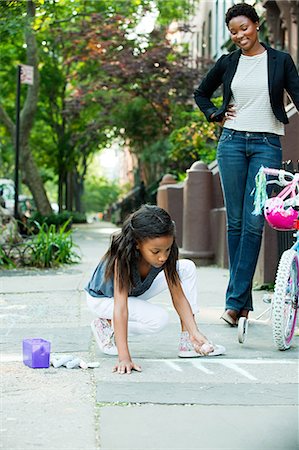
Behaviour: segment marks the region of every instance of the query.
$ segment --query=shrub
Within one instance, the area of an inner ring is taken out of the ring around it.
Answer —
[[[35,224],[33,223],[43,224],[47,224],[48,226],[53,225],[57,228],[61,227],[68,220],[68,228],[71,228],[72,223],[86,223],[86,217],[84,213],[65,211],[61,213],[55,213],[45,216],[42,215],[38,212],[34,212],[28,220],[28,226]]]
[[[80,257],[73,249],[78,246],[73,242],[71,234],[72,234],[72,230],[67,230],[70,222],[69,218],[56,232],[56,228],[54,224],[48,225],[44,222],[41,226],[37,221],[36,224],[39,230],[38,234],[33,237],[32,244],[33,250],[30,265],[37,267],[41,267],[45,268],[50,267],[57,266],[61,264],[68,264],[78,262]]]
[[[24,266],[45,268],[56,267],[62,264],[71,264],[79,261],[80,257],[74,250],[77,246],[72,239],[72,230],[68,229],[70,219],[56,230],[56,224],[47,225],[46,223],[40,224],[37,222],[34,224],[38,232],[21,242],[16,243],[6,244],[0,249],[0,267],[7,268],[11,268],[19,266]]]
[[[173,131],[169,137],[170,146],[168,150],[169,166],[168,168],[170,172],[175,174],[178,178],[185,175],[185,171],[196,161],[201,160],[207,164],[213,161],[216,157],[216,152],[218,137],[220,130],[219,124],[207,121],[202,112],[196,111],[182,113],[181,118],[181,126]],[[213,101],[217,107],[221,102],[221,98],[218,98]]]

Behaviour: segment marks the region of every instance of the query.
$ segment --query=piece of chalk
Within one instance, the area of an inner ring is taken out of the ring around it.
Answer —
[[[88,367],[88,365],[85,361],[81,360],[80,363],[80,368],[85,369],[89,368]]]
[[[100,363],[98,362],[90,362],[88,363],[87,364],[88,368],[96,368],[100,367]]]
[[[209,343],[206,343],[202,345],[201,350],[206,353],[208,353],[212,351],[213,347],[213,345]]]
[[[65,364],[66,368],[71,369],[81,366],[80,365],[81,360],[78,358],[76,358],[69,361]]]
[[[52,362],[52,365],[56,368],[60,367],[64,365],[68,362],[74,359],[72,355],[65,355],[59,358],[60,359],[55,359],[53,358],[51,362]]]

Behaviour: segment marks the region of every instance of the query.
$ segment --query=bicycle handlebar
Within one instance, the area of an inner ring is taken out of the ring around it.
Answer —
[[[282,169],[277,169],[265,167],[262,166],[257,174],[255,179],[256,185],[254,196],[254,209],[253,214],[256,215],[262,214],[262,211],[265,206],[267,199],[268,201],[267,185],[271,184],[275,184],[279,185],[283,187],[282,191],[277,194],[277,195],[284,204],[286,206],[292,206],[296,207],[299,199],[299,173],[293,174]],[[267,175],[274,176],[276,179],[267,180]]]
[[[286,171],[282,169],[264,168],[263,169],[264,173],[267,175],[277,176],[279,180],[274,180],[269,182],[272,183],[277,183],[283,186],[285,186],[291,183],[292,183],[292,181],[296,179],[299,183],[299,175],[298,173],[294,174]]]

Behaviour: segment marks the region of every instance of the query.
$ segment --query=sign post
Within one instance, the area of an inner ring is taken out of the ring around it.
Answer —
[[[16,125],[15,148],[15,185],[14,208],[14,216],[17,220],[19,217],[18,209],[19,189],[19,167],[20,129],[20,99],[21,83],[26,84],[33,85],[33,70],[34,70],[33,66],[23,65],[18,65],[17,74],[17,81],[16,104]]]

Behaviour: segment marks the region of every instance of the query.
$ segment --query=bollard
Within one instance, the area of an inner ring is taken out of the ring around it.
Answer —
[[[182,245],[182,233],[183,211],[183,195],[184,183],[177,183],[174,177],[170,174],[165,174],[160,183],[157,194],[157,205],[162,208],[166,210],[174,221],[176,225],[176,241],[179,247],[183,246]]]
[[[165,174],[159,184],[159,187],[157,193],[157,206],[158,206],[164,209],[168,212],[168,196],[167,189],[169,185],[175,185],[176,181],[172,174]]]
[[[196,161],[187,172],[187,178],[185,182],[184,189],[183,227],[183,247],[180,251],[180,256],[189,258],[193,260],[199,265],[207,265],[213,263],[214,253],[212,249],[211,236],[210,211],[212,207],[212,174],[205,163],[201,161]]]
[[[207,166],[212,174],[212,208],[210,212],[211,228],[212,249],[214,253],[214,261],[218,267],[228,268],[228,256],[226,232],[226,210],[224,206],[224,202],[218,165],[216,160],[215,160]]]

